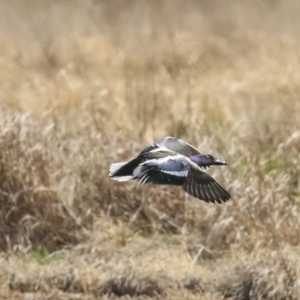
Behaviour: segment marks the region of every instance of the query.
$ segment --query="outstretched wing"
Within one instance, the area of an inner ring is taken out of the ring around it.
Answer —
[[[203,172],[195,165],[191,163],[189,172],[187,177],[182,187],[187,193],[201,200],[208,202],[214,202],[212,203],[219,202],[217,203],[225,202],[231,198],[229,192],[225,189],[207,173]]]
[[[138,179],[140,184],[144,184],[149,183],[161,185],[175,185],[179,186],[183,185],[185,181],[188,174],[189,168],[187,160],[184,156],[180,155],[175,156],[171,157],[170,156],[162,158],[156,159],[152,159],[145,162],[141,165],[143,171],[141,173]]]
[[[153,144],[162,147],[164,147],[170,150],[178,153],[187,157],[190,157],[196,155],[201,154],[198,150],[191,145],[180,139],[179,139],[172,137],[167,136],[158,140]]]

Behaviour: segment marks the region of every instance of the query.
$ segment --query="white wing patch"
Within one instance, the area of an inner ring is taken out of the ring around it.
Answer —
[[[159,170],[163,173],[164,173],[180,177],[187,177],[188,173],[188,170],[178,171],[161,170]]]
[[[150,159],[140,164],[140,166],[148,163],[154,163],[158,165],[159,165],[166,162],[174,160],[181,158],[181,159],[185,159],[187,158],[181,155],[175,155],[173,156],[167,156],[163,158]]]
[[[158,148],[154,148],[153,150],[149,151],[149,153],[157,152],[161,152],[165,151],[167,154],[170,154],[170,152],[174,152],[170,150],[163,146],[155,144]]]

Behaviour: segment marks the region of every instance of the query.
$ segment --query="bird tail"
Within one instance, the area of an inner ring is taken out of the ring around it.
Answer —
[[[110,177],[115,180],[122,181],[126,181],[131,179],[130,176],[118,175],[119,172],[120,174],[120,170],[125,164],[126,166],[127,162],[117,162],[119,163],[114,163],[110,165],[109,172],[109,177]]]
[[[127,162],[120,162],[111,164],[110,168],[109,169],[109,177],[114,180],[121,181],[128,181],[132,179],[134,179],[138,177],[141,171],[141,167],[139,166],[140,162],[140,160],[136,159],[132,159],[131,161]]]

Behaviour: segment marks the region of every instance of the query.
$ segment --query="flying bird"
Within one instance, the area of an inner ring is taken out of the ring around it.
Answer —
[[[220,203],[225,202],[231,198],[230,193],[226,190],[208,174],[201,170],[214,165],[228,165],[226,161],[218,159],[209,154],[202,154],[195,148],[181,139],[167,136],[158,140],[152,145],[147,147],[134,158],[127,162],[120,162],[111,164],[109,171],[109,177],[114,180],[121,181],[138,180],[138,183],[143,185],[149,183],[160,185],[168,185],[181,186],[183,190],[194,197],[207,202]]]

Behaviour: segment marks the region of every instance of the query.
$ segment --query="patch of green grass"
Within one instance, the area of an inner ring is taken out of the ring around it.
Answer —
[[[32,258],[38,263],[42,265],[48,264],[52,262],[53,261],[63,258],[63,254],[61,253],[51,253],[45,246],[41,245],[35,245],[32,249],[31,254]]]
[[[271,157],[273,158],[266,159],[265,163],[262,166],[261,170],[264,175],[267,176],[271,174],[275,177],[287,171],[285,170],[287,169],[283,162],[281,161],[279,157]]]

